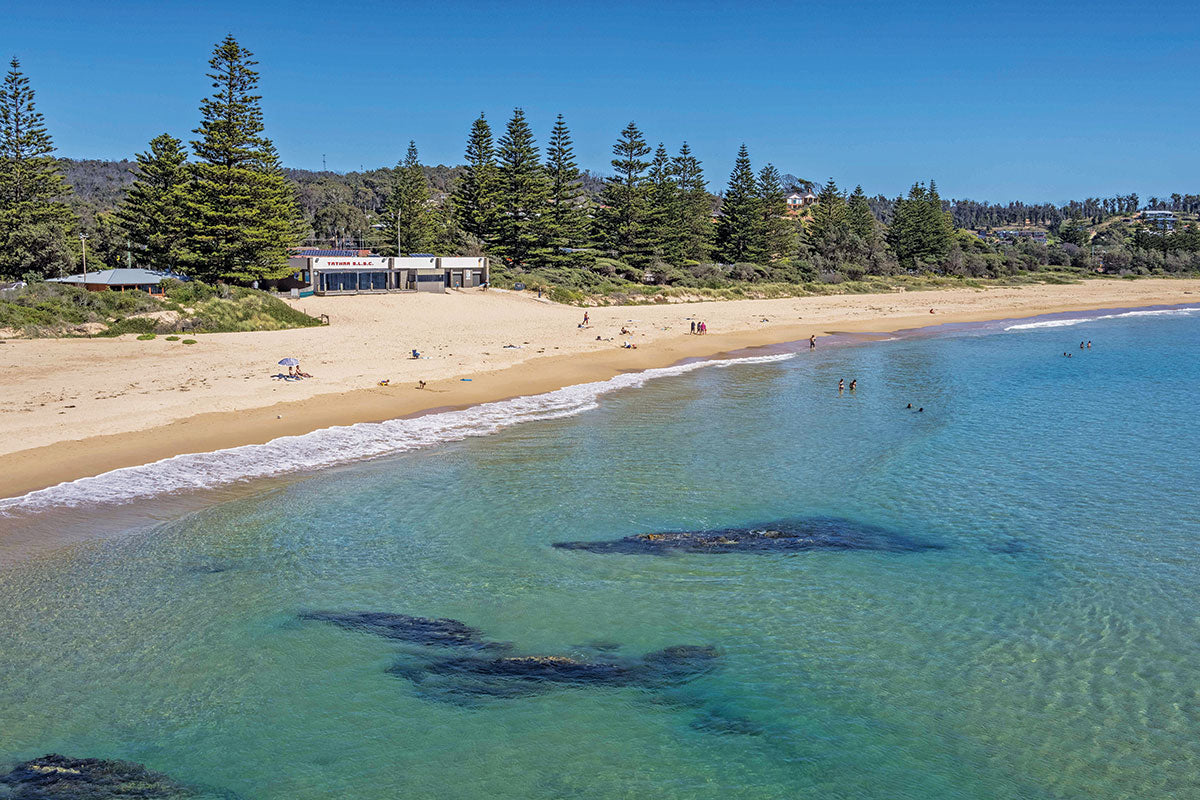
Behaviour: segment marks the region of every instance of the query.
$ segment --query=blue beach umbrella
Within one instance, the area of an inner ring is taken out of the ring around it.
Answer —
[[[283,359],[278,362],[279,365],[286,366],[298,366],[299,362],[298,359],[289,357]]]

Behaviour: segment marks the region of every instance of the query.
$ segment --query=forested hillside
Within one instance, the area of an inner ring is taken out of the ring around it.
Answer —
[[[59,158],[16,58],[0,88],[0,276],[36,278],[77,271],[86,248],[90,268],[136,265],[238,284],[289,275],[288,252],[301,244],[370,248],[384,255],[425,252],[490,256],[497,283],[524,281],[556,286],[572,297],[642,284],[699,288],[832,283],[899,274],[996,278],[1046,270],[1124,274],[1175,273],[1200,269],[1200,195],[1177,193],[1144,201],[1133,192],[1056,204],[945,199],[933,180],[915,182],[903,196],[868,195],[860,185],[848,192],[831,178],[821,185],[759,161],[742,145],[723,184],[683,141],[670,146],[647,136],[633,120],[618,130],[610,162],[598,171],[579,166],[568,121],[561,114],[549,131],[535,131],[519,108],[497,129],[482,115],[462,129],[463,161],[457,165],[422,165],[417,142],[410,142],[393,166],[343,174],[286,168],[264,128],[253,55],[230,36],[215,46],[209,65],[212,93],[200,101],[197,129],[158,135],[131,159],[112,161]],[[1149,211],[1173,212],[1171,219],[1150,219]]]

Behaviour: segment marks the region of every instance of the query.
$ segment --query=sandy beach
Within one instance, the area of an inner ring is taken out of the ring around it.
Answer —
[[[197,344],[121,339],[4,340],[0,348],[0,497],[10,497],[64,481],[177,455],[255,443],[335,425],[377,421],[539,392],[732,350],[843,332],[891,331],[937,324],[1020,317],[1064,311],[1200,302],[1200,280],[1096,280],[1077,284],[635,306],[590,308],[588,327],[580,327],[585,309],[549,303],[530,293],[470,290],[441,295],[390,295],[308,298],[294,303],[309,314],[328,314],[328,327],[272,332],[197,335]],[[313,379],[293,382],[277,379],[279,359],[296,356]],[[710,333],[702,337],[688,334],[693,320],[704,320]]]

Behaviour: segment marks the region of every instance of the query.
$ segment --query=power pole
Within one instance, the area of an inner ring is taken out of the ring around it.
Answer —
[[[86,284],[87,271],[86,258],[86,240],[89,236],[85,233],[80,233],[81,244],[82,248],[82,259],[84,284]]]

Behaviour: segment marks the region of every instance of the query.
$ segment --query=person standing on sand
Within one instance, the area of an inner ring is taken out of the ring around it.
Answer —
[[[587,326],[589,323],[589,314],[586,310],[584,316],[582,325]]]
[[[816,339],[815,335],[810,335],[810,339],[809,341],[810,347],[810,351],[815,349],[816,343]]]
[[[693,336],[696,332],[696,323],[693,319],[690,324],[691,331],[690,331]]]

